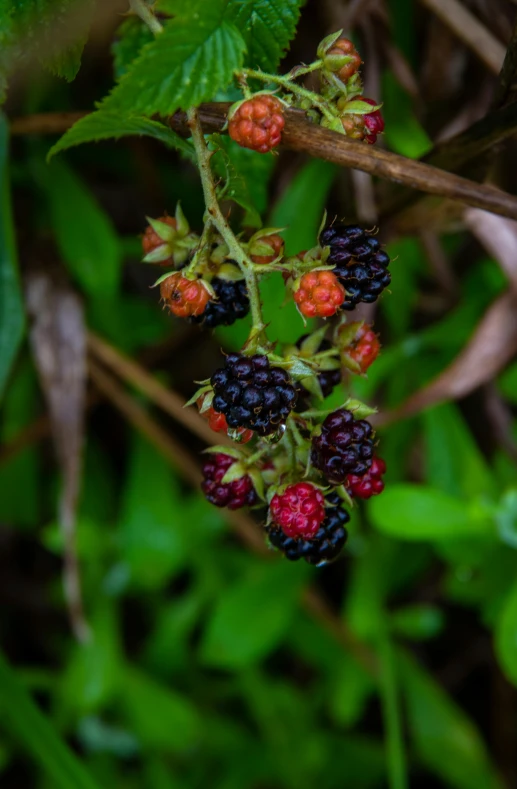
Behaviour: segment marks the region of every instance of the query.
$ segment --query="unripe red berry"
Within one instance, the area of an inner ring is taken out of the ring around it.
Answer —
[[[348,475],[346,481],[346,487],[350,495],[362,499],[368,499],[375,495],[379,495],[384,489],[384,483],[381,476],[386,472],[386,464],[384,460],[374,455],[370,469],[363,476]]]
[[[208,421],[209,426],[214,432],[219,433],[228,434],[229,427],[225,415],[214,410],[211,405],[209,408],[199,413]],[[243,428],[236,428],[235,433],[239,435],[237,439],[239,443],[248,443],[253,437],[253,431]],[[199,408],[202,408],[204,398],[200,397],[197,402]]]
[[[280,143],[285,122],[282,112],[282,104],[277,98],[271,95],[261,94],[254,97],[240,104],[229,120],[228,130],[230,137],[243,147],[252,149],[261,153],[266,153],[270,151]]]
[[[362,62],[361,58],[354,45],[353,42],[345,38],[337,40],[334,44],[331,49],[327,51],[326,55],[345,55],[353,58],[349,62],[342,66],[336,73],[341,81],[345,82],[358,72],[361,66]]]
[[[346,293],[344,288],[339,282],[336,276],[330,271],[321,270],[309,272],[303,275],[294,294],[294,299],[301,313],[307,317],[329,317],[335,314],[345,299]]]
[[[207,304],[210,299],[210,294],[203,284],[202,280],[191,280],[184,277],[179,271],[164,279],[160,284],[160,294],[167,307],[178,317],[188,317],[201,315],[205,309]]]
[[[373,112],[362,116],[363,118],[366,131],[365,139],[368,144],[374,144],[376,141],[377,135],[383,132],[385,127],[385,123],[380,110],[376,110]],[[377,105],[376,101],[372,99],[360,96],[356,98],[373,106]]]
[[[272,521],[289,537],[309,539],[316,534],[325,516],[324,497],[321,491],[308,482],[298,482],[287,487],[283,493],[274,495],[270,504],[270,512]]]
[[[223,453],[212,453],[204,464],[202,470],[204,479],[201,487],[208,501],[218,507],[227,507],[232,510],[254,505],[257,501],[257,495],[250,476],[246,474],[230,483],[222,483],[223,478],[230,467],[236,462],[235,458]]]
[[[284,240],[277,234],[271,234],[273,235],[265,236],[260,238],[260,243],[269,246],[272,250],[271,255],[263,255],[251,254],[250,257],[256,264],[264,265],[270,263],[282,254],[284,247]]]
[[[359,329],[347,353],[359,366],[360,372],[364,374],[377,357],[380,351],[380,343],[377,336],[369,325],[363,324]]]
[[[166,243],[164,239],[161,238],[151,225],[148,225],[145,230],[142,239],[142,247],[144,256],[148,254]],[[158,218],[158,221],[168,225],[174,229],[177,229],[177,222],[175,218],[166,215]],[[172,259],[172,255],[164,260],[158,261],[159,265],[169,265]]]

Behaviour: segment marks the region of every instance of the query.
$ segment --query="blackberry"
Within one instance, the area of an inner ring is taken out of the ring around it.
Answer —
[[[380,242],[368,231],[364,230],[358,226],[350,225],[336,224],[323,230],[320,236],[320,245],[330,247],[330,253],[326,263],[335,266],[333,271],[346,290],[346,298],[341,307],[346,310],[351,310],[360,302],[370,303],[375,301],[382,292],[391,282],[391,276],[387,268],[390,262],[388,254],[381,249]]]
[[[264,436],[274,433],[286,419],[296,403],[297,393],[287,372],[282,368],[270,365],[268,357],[260,354],[250,357],[235,353],[227,355],[225,366],[216,370],[211,379],[214,395],[212,406],[216,411],[225,415],[229,427],[233,428],[244,427]]]
[[[348,535],[344,526],[350,519],[350,515],[342,506],[342,502],[337,494],[333,493],[326,497],[331,506],[325,508],[325,518],[317,531],[311,539],[298,539],[287,536],[278,526],[272,525],[269,529],[269,539],[272,545],[284,553],[287,559],[293,561],[303,558],[312,565],[320,566],[336,558],[342,550]]]
[[[314,437],[312,441],[311,460],[314,466],[319,469],[330,483],[336,485],[344,484],[349,474],[361,476],[371,468],[374,451],[372,426],[365,420],[354,420],[353,413],[346,409],[340,409],[327,416],[323,423],[321,434]]]
[[[245,280],[230,280],[214,277],[211,282],[216,298],[210,300],[202,314],[191,318],[192,322],[202,324],[209,329],[221,325],[228,326],[247,315],[250,309],[250,305]]]
[[[330,395],[336,386],[340,384],[342,378],[340,369],[328,370],[323,371],[318,374],[318,379],[322,392],[324,398]],[[295,410],[300,413],[311,408],[310,398],[310,394],[300,382],[296,386],[298,394],[298,398]],[[332,345],[328,340],[324,339],[316,352],[325,351],[330,349]],[[308,335],[304,335],[295,343],[299,349]]]
[[[258,498],[250,476],[246,474],[230,483],[222,483],[222,479],[232,464],[236,462],[234,458],[223,453],[212,453],[202,466],[203,479],[201,486],[207,500],[212,504],[218,507],[227,507],[232,510],[238,509],[245,506],[252,506],[257,502]]]

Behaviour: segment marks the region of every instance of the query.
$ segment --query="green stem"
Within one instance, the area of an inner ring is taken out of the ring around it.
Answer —
[[[286,444],[289,452],[290,463],[292,471],[296,472],[297,468],[296,447],[296,441],[295,437],[292,431],[291,420],[292,419],[288,418],[284,438]]]
[[[380,639],[379,648],[381,663],[381,696],[386,737],[387,762],[389,783],[390,789],[408,789],[405,751],[403,739],[401,715],[398,694],[396,670],[392,643],[387,632],[383,632]]]
[[[296,79],[300,77],[318,70],[322,68],[323,64],[323,60],[316,60],[308,66],[302,67],[295,67],[292,71],[285,75],[285,78],[289,80]]]
[[[302,87],[291,81],[288,77],[263,73],[256,70],[246,68],[242,70],[245,75],[252,78],[258,79],[266,83],[270,82],[280,85],[290,92],[300,97],[310,101],[311,105],[317,108],[327,120],[334,121],[336,116],[329,108],[326,102],[320,98],[317,94]]]
[[[218,200],[214,181],[210,166],[211,155],[206,144],[196,108],[190,108],[187,113],[188,121],[197,158],[205,201],[210,223],[217,229],[228,247],[230,257],[235,260],[245,277],[250,303],[253,327],[252,334],[257,340],[265,329],[262,315],[258,281],[254,268],[253,262],[246,253],[231,229],[221,211]]]
[[[247,466],[251,466],[255,464],[258,460],[266,454],[271,452],[271,447],[268,445],[259,449],[254,453],[246,458],[245,462]]]
[[[132,11],[143,20],[155,36],[163,31],[163,26],[154,15],[145,2],[145,0],[129,0],[129,4]]]

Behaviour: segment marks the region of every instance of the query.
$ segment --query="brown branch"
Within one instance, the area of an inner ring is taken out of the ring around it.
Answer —
[[[404,185],[427,193],[441,196],[511,218],[517,218],[517,199],[501,190],[457,176],[420,161],[415,161],[387,151],[376,149],[346,138],[342,135],[309,122],[299,110],[287,110],[286,124],[283,135],[283,143],[285,147],[331,162],[340,166],[361,170],[375,176]],[[229,103],[209,103],[201,106],[200,117],[206,132],[221,131],[226,121]],[[185,113],[178,113],[170,119],[170,126],[181,133],[188,134]],[[47,126],[56,131],[60,123],[67,122],[61,116],[46,120]],[[22,119],[15,119],[12,124],[15,129],[23,128]],[[32,124],[31,132],[36,132],[37,124]],[[25,128],[30,125],[27,118]]]
[[[481,22],[466,8],[457,0],[420,0],[423,4],[437,15],[447,27],[451,29],[488,67],[494,74],[499,74],[505,55],[505,48]]]
[[[74,123],[89,114],[87,111],[78,111],[76,112],[57,112],[41,113],[14,118],[10,124],[10,133],[13,135],[36,134],[61,134],[68,130]]]
[[[299,110],[289,110],[286,114],[286,122],[282,139],[285,147],[343,166],[361,170],[375,176],[396,182],[427,193],[441,196],[512,218],[517,218],[517,199],[501,190],[480,184],[442,170],[420,161],[415,161],[393,153],[373,148],[346,138],[338,133],[309,122]],[[209,103],[200,106],[200,118],[205,131],[220,131],[224,125],[229,104],[221,103]],[[178,113],[169,120],[172,128],[181,133],[188,134],[185,113]]]
[[[204,418],[193,408],[185,408],[185,400],[175,392],[162,384],[139,364],[93,333],[89,331],[87,337],[89,351],[124,380],[136,387],[152,401],[206,443],[211,445],[217,437],[217,443],[232,446],[236,445],[231,439],[222,434],[215,435]]]

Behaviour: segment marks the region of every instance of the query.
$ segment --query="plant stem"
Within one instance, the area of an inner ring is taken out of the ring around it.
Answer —
[[[153,34],[156,35],[163,31],[163,26],[154,15],[144,0],[129,0],[129,4],[132,11],[141,18],[143,22],[147,25]]]
[[[248,77],[258,79],[264,82],[270,82],[280,85],[292,93],[310,101],[311,105],[318,108],[327,120],[332,121],[337,117],[329,108],[326,102],[320,98],[317,94],[302,87],[291,81],[288,77],[284,76],[268,74],[252,69],[245,68],[241,71]]]
[[[284,440],[287,445],[289,452],[290,463],[292,471],[297,471],[296,444],[296,439],[292,431],[291,420],[292,419],[288,418],[286,426],[286,431],[284,435]]]
[[[217,198],[216,189],[210,166],[210,159],[211,155],[207,148],[200,122],[197,109],[192,107],[187,113],[188,121],[197,158],[207,212],[209,216],[208,220],[218,231],[227,245],[231,257],[237,263],[245,278],[250,302],[253,328],[252,335],[257,338],[264,332],[265,326],[263,321],[258,283],[253,263],[238,241],[223,215]]]
[[[379,642],[379,652],[381,660],[381,667],[380,688],[386,737],[386,751],[389,785],[390,789],[408,789],[405,752],[402,731],[402,726],[398,694],[396,670],[392,644],[388,632],[382,632]]]

